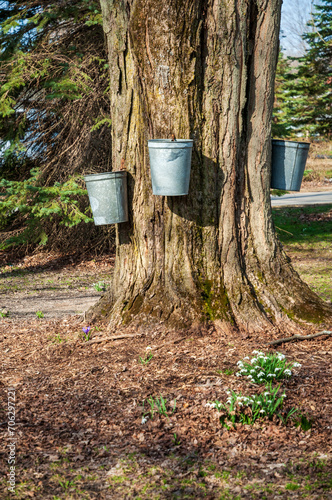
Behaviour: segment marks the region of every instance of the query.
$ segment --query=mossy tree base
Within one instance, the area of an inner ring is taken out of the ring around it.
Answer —
[[[128,172],[130,222],[118,226],[116,265],[111,289],[89,313],[89,317],[104,317],[114,325],[154,321],[176,326],[187,326],[194,322],[220,319],[249,330],[258,330],[298,320],[321,321],[332,312],[331,307],[319,299],[301,280],[292,268],[277,239],[272,220],[270,197],[271,123],[275,69],[277,61],[281,0],[216,0],[212,3],[199,0],[175,0],[171,2],[156,2],[152,0],[128,0],[124,2],[102,1],[104,29],[107,40],[111,75],[110,94],[112,122],[112,163],[114,171],[124,164]],[[178,138],[193,138],[194,144],[189,196],[181,197],[152,196],[147,139],[169,138],[172,133]]]

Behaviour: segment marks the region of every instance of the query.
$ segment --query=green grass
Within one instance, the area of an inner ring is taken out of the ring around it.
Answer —
[[[316,245],[330,247],[332,242],[332,221],[309,221],[304,218],[317,214],[326,214],[332,210],[332,205],[322,205],[320,206],[311,206],[298,208],[290,207],[274,208],[272,212],[275,225],[277,228],[277,232],[282,243],[294,246],[299,244],[305,247],[310,247]]]
[[[211,460],[202,460],[197,455],[191,464],[184,460],[183,454],[170,453],[167,457],[167,465],[163,463],[164,459],[152,458],[142,453],[127,453],[118,458],[113,470],[115,474],[109,474],[110,464],[105,465],[104,469],[86,466],[75,469],[76,465],[65,457],[52,464],[47,464],[44,471],[47,476],[42,485],[32,479],[22,477],[17,486],[15,498],[22,500],[30,497],[33,491],[34,497],[70,500],[91,500],[96,497],[91,493],[102,487],[107,487],[106,491],[109,498],[132,498],[144,500],[160,500],[166,498],[174,499],[178,498],[195,500],[207,497],[228,500],[240,500],[244,498],[255,500],[277,498],[280,494],[282,498],[329,498],[332,488],[331,459],[319,458],[318,454],[306,454],[287,463],[282,468],[278,468],[278,476],[268,478],[257,464],[253,469],[241,469],[241,462],[232,467],[222,466]],[[4,491],[6,484],[5,479],[0,479],[0,491]],[[13,497],[6,493],[0,497],[9,500]],[[67,453],[64,447],[62,455]],[[212,484],[214,489],[210,490]]]
[[[273,196],[282,196],[286,194],[289,194],[289,191],[278,189],[271,189],[270,194]]]
[[[250,471],[232,468],[226,470],[217,463],[207,460],[198,460],[193,464],[189,464],[180,456],[168,457],[169,466],[160,466],[160,463],[146,466],[146,457],[138,454],[131,460],[128,455],[120,460],[121,466],[117,475],[108,478],[109,488],[114,498],[134,498],[143,500],[154,500],[166,498],[165,492],[167,492],[167,498],[187,498],[194,499],[208,496],[209,485],[213,484],[213,498],[234,500],[244,498],[268,500],[273,497],[280,495],[284,498],[288,498],[295,493],[300,498],[309,498],[313,494],[328,493],[331,488],[330,462],[316,459],[309,455],[301,461],[295,460],[278,471],[278,476],[271,481],[261,480],[267,477],[260,472],[260,467]],[[309,476],[308,466],[312,471]]]
[[[300,488],[300,485],[296,483],[287,483],[285,486],[286,489],[288,490],[295,491]]]
[[[273,209],[273,217],[278,236],[284,247],[285,251],[292,261],[294,267],[304,281],[319,295],[325,300],[332,300],[332,282],[331,278],[332,270],[332,221],[328,219],[328,214],[332,209],[332,205],[320,205],[322,206],[294,207],[282,207]],[[312,220],[312,218],[320,218],[324,220]]]
[[[227,376],[230,376],[234,374],[235,372],[235,370],[233,369],[225,369],[223,370],[217,370],[218,375],[219,374],[223,374]]]

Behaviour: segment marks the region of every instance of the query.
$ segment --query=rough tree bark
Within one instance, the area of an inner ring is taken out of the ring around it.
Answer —
[[[281,0],[170,0],[166,2],[151,0],[101,0],[105,35],[107,40],[111,80],[112,152],[113,170],[119,170],[123,158],[129,175],[130,222],[118,226],[115,272],[111,289],[89,313],[90,318],[104,316],[114,325],[132,322],[162,321],[172,326],[186,326],[198,321],[220,319],[250,330],[264,328],[296,318],[307,321],[321,321],[331,312],[331,307],[319,299],[301,280],[293,269],[276,236],[271,216],[270,194],[271,120],[275,71],[277,61]],[[169,138],[173,132],[177,138],[194,138],[194,146],[189,196],[184,197],[152,196],[147,140],[154,138]]]

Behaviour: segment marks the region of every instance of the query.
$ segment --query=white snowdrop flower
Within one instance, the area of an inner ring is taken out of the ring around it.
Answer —
[[[293,367],[297,368],[301,368],[299,367],[303,366],[299,363],[295,362],[293,365]]]
[[[256,350],[255,350],[251,352],[253,353],[251,354],[257,354],[260,352]]]
[[[272,400],[267,400],[267,403],[272,403]]]
[[[226,403],[229,404],[233,401],[231,399],[227,399]]]
[[[284,374],[288,376],[290,376],[292,373],[290,369],[286,369],[285,371],[284,369]]]
[[[256,371],[257,370],[254,369],[250,370],[250,373],[255,373]]]
[[[283,368],[280,367],[277,367],[276,366],[275,371],[279,371]]]
[[[141,422],[143,424],[145,424],[147,422],[148,418],[149,417],[144,417],[143,415]]]
[[[147,345],[146,350],[152,350],[152,349],[149,345],[148,347]]]
[[[267,373],[267,377],[271,377],[270,378],[275,376],[275,374],[270,374],[272,373],[268,374]]]
[[[216,404],[214,403],[207,403],[206,402],[205,407],[214,408],[216,407]]]
[[[230,395],[232,393],[228,390],[224,391],[226,392],[226,394]]]
[[[243,360],[247,360],[251,359],[247,356],[243,358]]]
[[[261,405],[262,404],[261,401],[257,401],[257,404]]]
[[[238,371],[236,374],[237,377],[240,377],[241,375],[240,371],[239,373]]]
[[[264,372],[262,371],[260,372],[259,372],[257,376],[260,378],[264,376]]]
[[[267,390],[265,393],[264,391],[264,396],[266,396],[270,394]]]
[[[257,362],[257,358],[252,358],[251,361],[252,365],[253,364]]]
[[[265,410],[263,409],[259,411],[261,412],[259,413],[265,413]]]
[[[280,361],[281,360],[285,359],[286,356],[280,353],[277,353],[277,357]]]
[[[242,402],[238,402],[238,406],[243,406],[243,403]]]
[[[237,362],[237,365],[241,367],[243,366],[243,362],[241,360]]]

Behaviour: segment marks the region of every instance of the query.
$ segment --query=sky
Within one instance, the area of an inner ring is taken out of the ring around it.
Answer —
[[[318,0],[283,0],[281,19],[281,46],[287,55],[297,56],[302,55],[305,49],[305,45],[301,37],[301,35],[305,29],[306,24],[310,19],[310,15],[313,3],[318,3]]]

